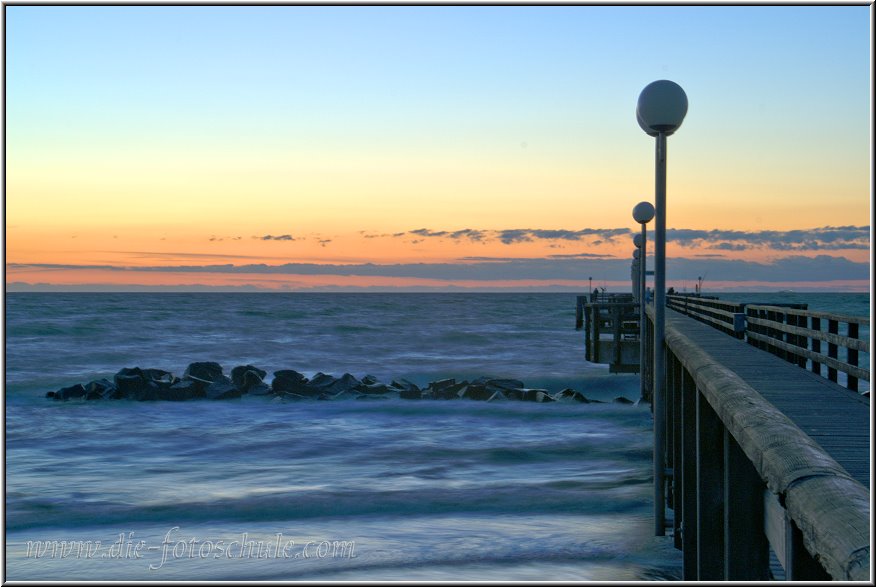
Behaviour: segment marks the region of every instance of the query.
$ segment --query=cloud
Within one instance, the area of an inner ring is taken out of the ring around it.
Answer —
[[[869,250],[869,226],[826,226],[807,229],[797,229],[785,231],[766,230],[762,231],[672,229],[667,229],[667,240],[685,247],[700,247],[709,249],[739,251],[757,248],[764,248],[778,251]]]
[[[598,258],[471,258],[472,262],[379,264],[367,263],[343,265],[334,264],[290,263],[276,265],[258,264],[235,265],[229,264],[173,266],[122,267],[106,265],[81,266],[58,264],[7,264],[7,270],[90,270],[190,273],[316,275],[390,277],[417,278],[456,281],[461,280],[485,282],[507,280],[568,280],[583,279],[589,275],[606,280],[629,280],[631,259]],[[843,257],[821,255],[814,257],[792,256],[765,263],[723,258],[667,258],[667,279],[693,279],[707,273],[720,277],[722,281],[761,281],[765,282],[859,280],[869,279],[869,263],[855,262]]]
[[[456,231],[436,230],[422,228],[393,234],[395,238],[412,235],[424,238],[435,238],[448,239],[456,241],[467,240],[474,242],[485,242],[497,240],[505,244],[514,244],[522,242],[532,242],[538,240],[560,240],[579,241],[592,236],[596,236],[609,241],[618,236],[628,235],[632,234],[629,228],[617,228],[601,229],[586,228],[578,230],[554,229],[508,229],[496,230],[474,229],[468,228]]]
[[[292,241],[297,240],[287,233],[283,235],[275,236],[269,235],[265,235],[260,237],[258,236],[254,236],[251,238],[266,241],[274,240],[275,241]]]
[[[742,251],[756,249],[763,249],[779,251],[816,251],[869,250],[869,226],[826,226],[809,229],[778,231],[707,230],[680,228],[667,228],[667,241],[685,247],[729,251]],[[540,241],[567,241],[576,242],[588,240],[591,245],[613,243],[617,237],[633,236],[634,232],[628,228],[539,229],[523,228],[492,230],[467,228],[462,230],[452,231],[421,228],[404,232],[398,232],[391,235],[365,235],[366,238],[388,237],[397,238],[413,236],[423,239],[431,238],[446,239],[458,242],[464,240],[483,243],[495,241],[510,245]]]

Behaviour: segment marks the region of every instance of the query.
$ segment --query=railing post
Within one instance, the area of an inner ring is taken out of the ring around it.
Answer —
[[[723,432],[724,426],[702,393],[697,392],[696,399],[697,419],[696,423],[697,469],[697,555],[697,580],[724,580],[724,574],[724,471]]]
[[[847,348],[847,363],[852,366],[857,367],[859,364],[859,352],[857,349]],[[859,339],[859,325],[855,322],[848,322],[848,337],[852,339]],[[847,379],[847,388],[853,391],[858,391],[858,378],[848,374]]]
[[[766,486],[753,465],[730,432],[724,427],[724,579],[734,581],[764,581],[769,579],[769,543],[764,530],[764,515],[763,496]]]
[[[682,438],[681,463],[679,467],[681,474],[681,518],[683,573],[683,581],[697,581],[698,518],[697,513],[697,460],[696,427],[697,397],[698,393],[693,377],[684,369],[681,384],[681,434]]]
[[[838,358],[838,349],[836,343],[828,342],[828,358]],[[828,319],[828,332],[832,334],[838,334],[838,321],[833,319]],[[830,381],[837,382],[837,369],[828,366],[828,378]]]
[[[811,555],[804,546],[802,533],[786,511],[785,516],[785,524],[786,536],[785,540],[786,552],[785,558],[786,562],[786,581],[829,581],[833,579],[818,562]]]
[[[816,353],[821,353],[821,341],[816,338],[811,338],[811,350]],[[811,330],[820,331],[821,326],[820,323],[820,318],[812,316],[811,319]],[[820,376],[821,374],[821,364],[813,360],[811,366],[811,371]]]
[[[671,464],[673,474],[671,478],[671,486],[672,508],[674,512],[673,519],[674,534],[673,538],[675,548],[682,549],[681,532],[682,502],[683,497],[682,478],[682,433],[683,425],[681,420],[682,386],[684,369],[680,360],[676,356],[672,368],[672,384],[666,395],[671,398],[671,410],[669,414],[672,423],[671,432],[672,445]]]

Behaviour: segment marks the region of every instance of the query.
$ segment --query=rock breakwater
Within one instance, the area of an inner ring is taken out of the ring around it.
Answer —
[[[74,400],[117,400],[156,401],[223,400],[239,398],[245,395],[294,400],[323,400],[397,398],[404,400],[464,400],[488,402],[499,401],[524,401],[540,403],[560,402],[573,403],[605,403],[586,397],[583,392],[567,388],[553,395],[544,389],[529,388],[521,380],[504,378],[482,377],[470,381],[451,378],[436,380],[423,387],[405,379],[394,379],[388,384],[371,375],[359,378],[347,372],[339,377],[320,372],[310,378],[292,369],[275,370],[271,383],[266,382],[267,371],[251,365],[239,365],[231,369],[230,376],[225,376],[223,366],[215,362],[195,362],[189,364],[180,378],[163,369],[134,367],[120,369],[111,380],[104,378],[76,384],[46,393],[46,397],[61,401]],[[617,397],[615,403],[633,403],[626,398]]]

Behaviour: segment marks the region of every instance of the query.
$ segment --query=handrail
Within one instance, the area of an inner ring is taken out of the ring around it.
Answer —
[[[869,317],[844,315],[812,310],[781,307],[773,305],[747,305],[746,310],[746,336],[750,344],[777,355],[803,368],[807,368],[807,361],[811,362],[812,372],[822,376],[822,365],[827,367],[827,379],[838,383],[838,371],[847,374],[845,387],[857,392],[859,379],[870,381],[870,371],[859,366],[859,352],[870,353],[870,341],[858,338],[860,325],[869,326]],[[839,335],[840,323],[846,324],[847,335]],[[838,351],[840,347],[845,348],[845,360],[841,360]],[[822,353],[822,342],[827,343],[827,354]],[[821,330],[823,320],[827,321],[827,332]]]
[[[743,337],[745,327],[743,311],[744,304],[732,302],[724,302],[712,298],[704,299],[696,297],[682,296],[667,296],[667,307],[681,312],[698,320],[706,322],[739,338]]]
[[[762,305],[750,304],[745,307],[749,309],[774,311],[801,316],[831,319],[847,323],[856,323],[861,325],[870,326],[870,321],[869,317],[863,316],[848,315],[825,312],[821,311],[796,309],[772,305]]]

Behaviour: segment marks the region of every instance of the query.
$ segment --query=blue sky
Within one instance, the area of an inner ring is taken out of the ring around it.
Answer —
[[[128,251],[174,252],[308,263],[446,263],[475,256],[520,257],[589,253],[627,258],[629,252],[594,240],[517,243],[516,248],[426,239],[364,241],[359,235],[428,231],[570,231],[635,229],[629,210],[653,191],[653,144],[635,122],[636,96],[650,81],[669,78],[684,87],[691,104],[683,126],[669,141],[670,229],[784,233],[850,226],[869,231],[871,184],[871,6],[37,6],[5,6],[7,41],[7,261],[16,265],[127,266],[137,262]],[[777,247],[757,251],[726,246],[727,260],[778,263]],[[802,251],[814,258],[823,251],[861,264],[867,256],[859,237],[850,248]],[[296,235],[280,244],[230,236]]]

